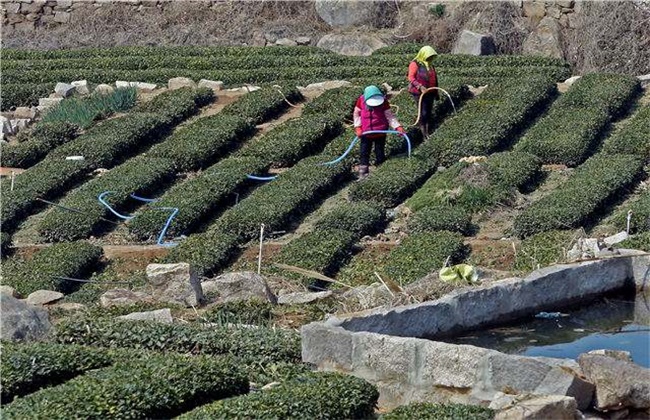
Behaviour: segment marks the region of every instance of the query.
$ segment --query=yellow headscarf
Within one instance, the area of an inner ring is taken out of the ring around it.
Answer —
[[[415,57],[414,60],[419,63],[425,66],[428,71],[429,68],[429,64],[427,61],[428,58],[432,56],[436,56],[437,52],[430,46],[425,46],[420,49],[418,53]]]

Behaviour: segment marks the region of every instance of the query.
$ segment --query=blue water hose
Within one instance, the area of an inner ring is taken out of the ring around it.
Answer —
[[[250,179],[260,181],[271,181],[277,179],[278,175],[274,176],[262,177],[249,174],[248,173],[247,178]]]
[[[157,245],[162,246],[170,247],[178,245],[174,242],[170,242],[164,243],[164,237],[173,219],[177,214],[180,210],[178,208],[166,207],[159,207],[155,209],[162,210],[170,210],[172,211],[158,237],[157,241]]]
[[[159,201],[159,199],[151,199],[138,196],[134,194],[130,194],[130,197],[137,200],[150,203]]]
[[[401,133],[395,130],[372,130],[361,133],[362,135],[373,134],[397,134],[403,136],[407,143],[407,149],[408,157],[410,157],[412,149],[410,139],[406,133]],[[341,161],[348,155],[359,140],[357,135],[346,150],[341,156],[334,160],[327,162],[322,163],[321,165],[331,165],[339,163]]]
[[[165,207],[154,207],[154,209],[161,210],[170,210],[172,211],[159,235],[157,241],[157,245],[169,247],[178,245],[174,242],[169,242],[167,243],[163,242],[164,237],[173,219],[179,211],[179,208]],[[126,216],[119,213],[112,208],[104,199],[109,194],[114,192],[112,191],[105,191],[98,195],[98,201],[116,216],[126,220],[131,220],[136,216]],[[138,196],[134,194],[130,194],[131,198],[144,202],[151,203],[159,201],[158,199],[151,199]]]
[[[125,216],[119,213],[112,208],[104,199],[105,196],[111,193],[113,193],[113,191],[105,191],[98,195],[98,201],[103,205],[110,211],[115,215],[120,218],[125,220],[129,220],[134,218],[134,216]]]

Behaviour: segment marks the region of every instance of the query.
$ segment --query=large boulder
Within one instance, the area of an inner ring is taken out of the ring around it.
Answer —
[[[110,289],[100,296],[100,303],[102,307],[123,306],[132,305],[143,302],[148,302],[152,300],[150,296],[142,292],[132,291],[125,289]]]
[[[159,301],[173,303],[179,303],[188,306],[197,306],[203,299],[203,292],[200,281],[196,272],[188,263],[178,263],[176,264],[149,264],[146,268],[146,273],[148,282],[153,288],[153,298]]]
[[[184,87],[195,88],[197,87],[196,83],[191,79],[186,77],[176,77],[168,80],[168,89],[170,90],[174,90],[179,89]]]
[[[361,25],[382,26],[384,23],[385,16],[394,16],[391,12],[395,5],[388,2],[378,2],[355,0],[315,0],[315,7],[317,14],[328,24],[333,27],[356,27]]]
[[[342,55],[355,56],[369,56],[376,50],[387,46],[383,41],[376,37],[370,35],[356,34],[329,34],[322,37],[317,43],[317,47],[332,51]]]
[[[544,17],[536,28],[525,40],[523,46],[523,50],[524,54],[537,55],[563,59],[564,57],[562,46],[561,28],[558,22],[554,19],[549,17]]]
[[[57,94],[61,97],[65,98],[69,96],[73,95],[76,90],[76,87],[71,84],[63,83],[58,83],[56,84],[55,89],[56,94]]]
[[[453,54],[485,55],[495,54],[496,50],[492,36],[473,32],[468,30],[463,30],[455,44],[452,51]]]
[[[595,354],[581,354],[578,360],[584,374],[589,381],[596,385],[596,407],[601,410],[617,410],[627,408],[650,409],[650,369],[644,368],[626,360]]]
[[[52,327],[46,309],[38,308],[4,293],[0,293],[0,337],[2,340],[19,341],[33,341],[46,339]]]
[[[60,300],[65,296],[62,293],[54,291],[48,290],[38,290],[28,295],[26,299],[27,303],[34,305],[43,305],[51,303]]]
[[[277,299],[270,289],[264,277],[253,272],[235,272],[222,275],[214,279],[211,289],[213,293],[218,294],[220,302],[236,301],[254,299],[271,302],[272,303],[277,303]]]

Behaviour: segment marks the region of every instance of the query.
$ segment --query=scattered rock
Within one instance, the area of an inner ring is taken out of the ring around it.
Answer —
[[[544,17],[534,31],[525,39],[523,46],[523,54],[538,55],[563,59],[561,31],[559,23],[554,19],[550,17]]]
[[[350,311],[363,310],[371,308],[375,308],[390,303],[394,296],[381,283],[377,282],[370,285],[356,287],[347,291],[340,296],[342,304],[350,308],[354,308]]]
[[[136,82],[120,81],[116,81],[114,85],[118,88],[123,88],[134,87]]]
[[[536,24],[545,16],[546,11],[544,2],[523,1],[523,14]]]
[[[281,384],[280,382],[272,382],[270,383],[269,383],[260,388],[260,389],[264,391],[264,390],[268,390]]]
[[[75,86],[76,92],[80,94],[81,95],[87,95],[91,92],[89,91],[87,80],[82,80],[78,81],[75,81],[71,82],[71,85]]]
[[[147,93],[151,92],[156,89],[157,85],[156,84],[141,82],[134,82],[137,90]]]
[[[62,83],[60,82],[56,84],[55,89],[55,93],[60,96],[64,98],[71,96],[75,91],[75,86],[71,85],[72,84]]]
[[[253,299],[259,299],[273,303],[277,303],[277,299],[270,289],[264,277],[253,272],[236,272],[224,274],[214,279],[216,286],[216,290],[219,294],[219,301],[224,302]]]
[[[299,44],[295,41],[291,39],[287,38],[281,38],[275,41],[275,45],[282,46],[288,46],[293,47],[298,45]]]
[[[13,132],[16,133],[20,131],[25,129],[31,122],[33,120],[29,119],[11,119],[10,122]]]
[[[136,312],[132,313],[122,316],[117,317],[118,319],[133,320],[139,320],[154,321],[164,323],[172,323],[173,321],[171,314],[171,309],[167,308],[157,310],[142,312]]]
[[[604,238],[603,241],[606,244],[610,246],[621,242],[627,239],[628,239],[629,235],[624,231],[623,231],[614,235]]]
[[[220,91],[224,89],[224,82],[220,81],[214,81],[203,79],[201,79],[198,84],[198,88],[205,87],[209,88],[215,91]]]
[[[344,55],[353,56],[369,56],[376,50],[387,46],[383,41],[376,37],[370,35],[358,34],[329,34],[322,37],[317,44],[318,47]]]
[[[108,94],[113,93],[115,89],[110,85],[106,84],[100,84],[95,87],[94,91],[103,94]]]
[[[618,410],[626,408],[650,409],[650,369],[644,368],[631,362],[597,354],[581,354],[578,361],[586,378],[596,386],[596,407],[600,410]]]
[[[185,77],[176,77],[168,80],[168,89],[170,90],[174,90],[179,89],[184,87],[195,88],[196,88],[196,84],[192,79]]]
[[[570,86],[582,77],[580,76],[573,76],[562,82],[568,86]]]
[[[322,292],[299,292],[282,295],[278,297],[278,303],[287,305],[296,304],[303,304],[313,302],[320,300],[325,299],[333,295],[332,291],[324,291]]]
[[[297,37],[296,40],[295,40],[298,45],[309,45],[311,42],[311,38],[307,37]]]
[[[575,420],[577,412],[577,405],[575,399],[571,397],[560,395],[552,395],[538,396],[532,395],[524,399],[518,397],[515,405],[499,412],[495,416],[495,420],[544,420],[548,419],[559,420]]]
[[[54,291],[46,290],[38,290],[28,295],[26,299],[27,303],[34,305],[44,305],[61,299],[65,296],[62,293]]]
[[[69,12],[59,11],[55,11],[53,21],[59,23],[67,23],[71,20],[70,19],[71,14]]]
[[[100,296],[100,303],[102,307],[121,306],[130,305],[145,301],[149,301],[151,300],[150,296],[142,292],[132,291],[125,289],[110,289]]]
[[[149,264],[146,268],[146,273],[149,284],[153,286],[153,296],[156,300],[166,302],[183,304],[187,306],[198,306],[203,299],[203,292],[199,278],[194,269],[187,263],[179,263],[177,264]]]
[[[86,307],[84,304],[73,302],[63,302],[55,305],[54,308],[60,309],[66,311],[74,312],[79,311],[86,309]]]
[[[9,119],[4,116],[0,116],[0,122],[2,126],[2,134],[13,134],[13,129]]]
[[[59,97],[57,98],[40,98],[39,101],[39,106],[42,107],[52,107],[59,104],[63,99],[64,98]]]
[[[37,113],[37,109],[34,107],[17,107],[15,111],[14,112],[14,118],[21,119],[32,119],[36,117]]]
[[[0,285],[0,293],[5,294],[16,298],[19,296],[18,295],[14,288],[10,286],[6,285]]]
[[[7,294],[0,293],[0,311],[2,315],[0,318],[0,337],[2,340],[19,341],[32,341],[45,339],[52,327],[46,310],[42,308],[38,308],[15,298]]]
[[[486,55],[494,54],[496,50],[492,36],[490,35],[481,34],[466,30],[463,30],[460,36],[454,46],[452,52],[454,54]]]
[[[650,84],[650,74],[645,74],[647,75],[642,75],[637,77],[641,83],[642,86],[644,87]]]

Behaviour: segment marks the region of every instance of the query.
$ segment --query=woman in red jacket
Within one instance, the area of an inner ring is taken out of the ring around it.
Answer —
[[[363,135],[363,132],[377,130],[388,130],[389,127],[403,134],[404,132],[403,128],[391,110],[388,102],[378,87],[374,86],[369,86],[364,89],[364,93],[358,99],[355,106],[353,114],[355,133],[360,139],[360,152],[359,179],[365,178],[368,174],[370,154],[373,141],[375,148],[376,165],[382,164],[385,159],[385,148],[386,134],[373,134]]]
[[[422,102],[420,112],[420,117],[418,121],[422,133],[425,138],[429,135],[429,123],[433,101],[439,99],[438,90],[431,91],[425,94],[426,88],[438,87],[437,75],[434,67],[431,62],[437,55],[436,51],[430,46],[423,46],[414,59],[409,65],[408,73],[409,87],[409,91],[413,96],[417,104],[422,96]]]

